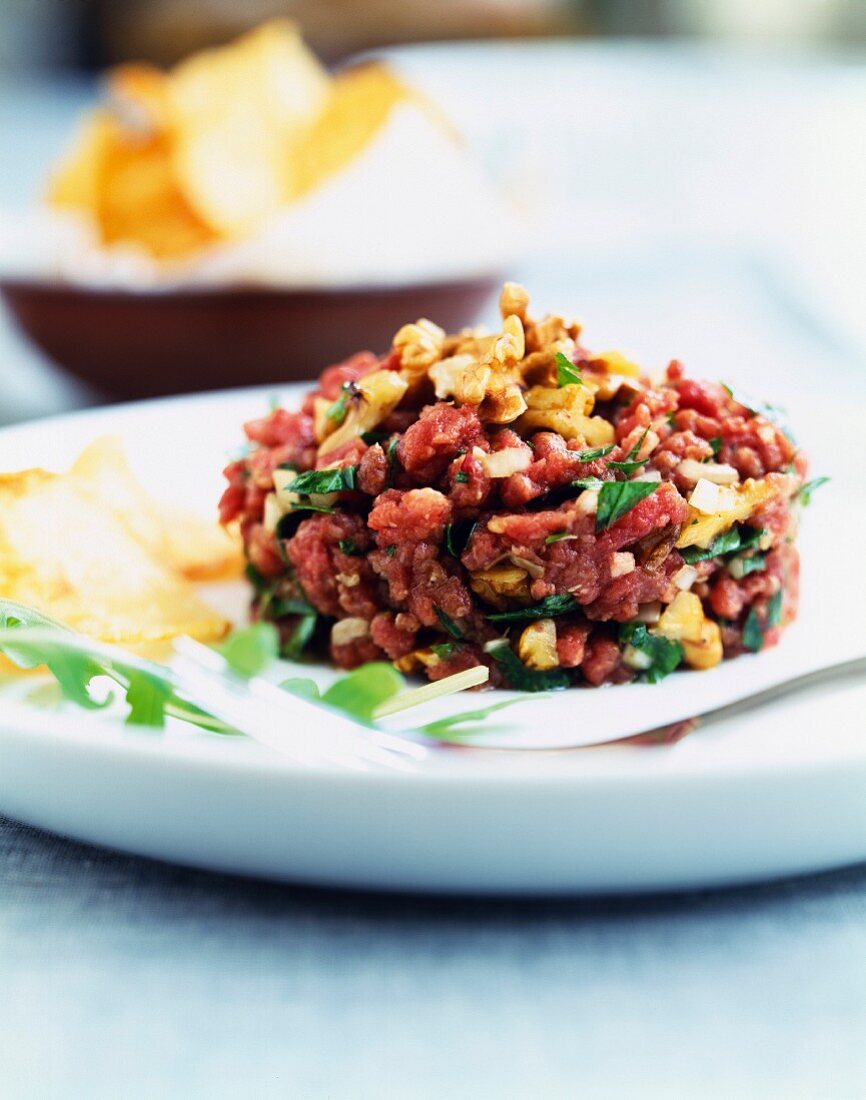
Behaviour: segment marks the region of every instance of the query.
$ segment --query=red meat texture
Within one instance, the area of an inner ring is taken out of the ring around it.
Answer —
[[[422,654],[418,668],[433,680],[482,663],[491,668],[491,684],[502,683],[501,668],[484,646],[507,631],[513,647],[525,624],[501,626],[489,615],[568,595],[575,603],[554,618],[558,667],[573,671],[575,684],[619,683],[632,677],[618,642],[619,624],[636,620],[646,608],[673,601],[687,561],[675,545],[690,512],[687,501],[695,482],[679,469],[683,461],[722,463],[734,468],[741,479],[772,477],[777,492],[747,523],[764,531],[761,566],[739,577],[720,558],[699,563],[691,580],[708,616],[720,623],[726,656],[742,652],[742,625],[753,608],[764,628],[764,645],[773,645],[797,611],[799,563],[793,540],[792,501],[807,472],[805,460],[781,427],[737,402],[721,384],[690,380],[675,360],[661,385],[632,388],[597,411],[612,423],[616,443],[604,455],[593,458],[588,442],[546,430],[523,434],[518,427],[482,422],[477,408],[412,394],[378,426],[376,438],[356,437],[319,457],[315,429],[316,397],[336,402],[344,388],[376,370],[400,368],[399,356],[361,353],[325,372],[298,412],[279,408],[245,424],[249,452],[227,465],[220,514],[223,523],[239,523],[248,559],[263,585],[298,592],[325,621],[317,639],[342,619],[359,620],[330,646],[331,660],[346,669],[374,659],[409,663]],[[304,471],[337,465],[355,468],[354,488],[325,498],[322,511],[300,511],[277,531],[265,529],[266,499],[274,490],[274,470],[288,466]],[[642,475],[662,478],[655,489],[600,531],[591,495],[572,485],[578,479],[621,480],[634,474],[609,464],[634,460],[634,447],[648,439]],[[525,572],[523,584],[491,601],[482,576],[503,566]],[[498,477],[487,456],[506,450],[518,456],[516,472]],[[768,607],[783,592],[781,623],[768,624]],[[279,625],[283,631],[294,622],[290,614]]]

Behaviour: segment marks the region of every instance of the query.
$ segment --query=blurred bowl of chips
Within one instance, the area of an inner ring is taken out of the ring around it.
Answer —
[[[44,203],[31,216],[0,226],[0,291],[19,326],[52,360],[110,395],[128,397],[310,377],[360,347],[382,352],[406,318],[429,314],[452,332],[475,321],[515,260],[517,236],[509,209],[437,107],[382,64],[372,60],[329,75],[307,49],[294,23],[279,20],[253,30],[231,44],[198,53],[167,72],[145,64],[123,65],[106,75],[104,100],[85,117],[49,182]]]

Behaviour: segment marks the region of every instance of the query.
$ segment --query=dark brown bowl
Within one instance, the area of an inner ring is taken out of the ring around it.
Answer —
[[[502,282],[499,275],[459,282],[386,288],[317,290],[242,289],[143,293],[89,289],[67,285],[0,280],[0,291],[22,332],[57,364],[114,398],[131,398],[313,378],[325,367],[361,349],[386,350],[399,326],[424,315],[452,332],[475,321]]]

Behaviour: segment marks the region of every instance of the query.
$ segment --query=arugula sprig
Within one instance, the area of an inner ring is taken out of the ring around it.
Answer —
[[[0,600],[0,653],[21,670],[44,666],[55,678],[64,699],[89,710],[104,708],[121,696],[127,705],[126,724],[162,729],[167,718],[177,718],[209,732],[235,735],[237,731],[183,698],[182,687],[170,668],[89,639],[34,609],[6,600]],[[371,662],[342,677],[322,692],[312,678],[292,677],[280,685],[286,692],[344,714],[365,725],[374,726],[378,709],[398,695],[406,696],[392,711],[407,709],[416,704],[402,675],[388,662]],[[246,678],[261,674],[278,659],[279,633],[272,623],[261,622],[234,632],[218,649],[232,674]],[[460,737],[467,735],[488,715],[520,700],[506,700],[485,708],[458,713],[418,727],[418,731],[431,737],[446,738],[452,728],[461,727]],[[93,684],[99,678],[108,678],[120,692],[101,698],[96,695]]]
[[[129,708],[125,719],[127,724],[162,728],[167,717],[178,718],[215,733],[233,733],[228,726],[187,701],[177,692],[171,671],[164,666],[92,641],[37,611],[9,600],[0,600],[0,653],[19,669],[33,669],[43,665],[55,677],[63,698],[85,709],[101,709],[113,702],[116,695],[110,694],[100,701],[93,693],[93,682],[99,677],[108,677],[120,691]]]

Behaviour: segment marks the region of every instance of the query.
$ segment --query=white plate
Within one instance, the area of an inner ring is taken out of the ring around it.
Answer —
[[[88,841],[207,868],[311,882],[397,889],[526,892],[631,891],[728,883],[820,869],[866,859],[866,689],[854,679],[730,720],[669,747],[537,752],[435,750],[414,775],[299,770],[256,743],[209,736],[177,726],[162,734],[128,730],[115,722],[72,711],[0,714],[0,810],[22,820]],[[610,714],[696,712],[737,682],[769,682],[788,666],[817,665],[830,653],[855,653],[865,612],[862,580],[833,598],[844,568],[859,568],[863,542],[864,489],[857,481],[860,411],[816,415],[814,408],[791,402],[816,472],[833,474],[834,482],[819,494],[806,518],[803,613],[798,625],[775,652],[726,664],[714,673],[677,675],[659,686],[566,692],[514,708],[502,744],[572,742]],[[108,431],[122,434],[135,468],[152,491],[202,512],[219,496],[221,467],[240,438],[239,424],[265,410],[269,391],[244,391],[131,405],[65,417],[0,431],[0,470],[36,464],[63,469],[89,440]],[[841,523],[847,551],[834,548],[836,523]],[[220,594],[236,602],[237,589]]]

